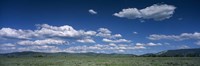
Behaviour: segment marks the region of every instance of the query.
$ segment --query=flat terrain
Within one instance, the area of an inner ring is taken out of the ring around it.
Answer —
[[[200,57],[104,57],[100,56],[95,57],[91,56],[75,56],[77,57],[69,56],[58,56],[54,57],[0,57],[0,66],[200,66]]]

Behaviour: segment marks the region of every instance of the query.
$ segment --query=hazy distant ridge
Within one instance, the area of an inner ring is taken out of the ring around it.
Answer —
[[[15,57],[31,57],[29,56],[34,57],[40,57],[55,56],[109,56],[113,57],[118,56],[116,57],[121,56],[129,56],[134,57],[138,56],[143,57],[200,57],[200,48],[196,48],[192,49],[182,49],[172,50],[168,50],[156,53],[149,53],[141,55],[129,54],[118,54],[114,53],[110,54],[100,53],[94,53],[90,52],[86,53],[68,53],[64,52],[52,53],[38,52],[28,51],[20,52],[16,52],[10,53],[0,54],[0,56]]]

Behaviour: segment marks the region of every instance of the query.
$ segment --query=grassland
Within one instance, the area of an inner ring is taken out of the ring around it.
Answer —
[[[0,57],[0,66],[200,66],[200,57],[107,57],[109,56],[104,57],[100,56],[101,57],[95,56],[97,57],[89,56],[57,56],[55,57]]]

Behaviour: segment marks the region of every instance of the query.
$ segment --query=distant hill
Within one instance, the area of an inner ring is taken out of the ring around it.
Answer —
[[[4,56],[9,57],[41,57],[56,56],[66,56],[75,57],[80,56],[78,57],[82,56],[86,56],[84,57],[91,56],[89,57],[94,56],[94,57],[97,56],[103,56],[116,57],[123,56],[121,57],[125,56],[129,56],[134,57],[132,56],[136,56],[138,55],[130,54],[114,54],[116,53],[111,54],[97,53],[90,52],[86,53],[68,53],[64,52],[52,53],[36,52],[30,51],[25,51],[23,52],[17,52],[2,54],[0,54],[0,56],[2,56],[6,57]]]
[[[200,57],[200,48],[197,48],[193,49],[182,49],[174,50],[170,50],[162,52],[157,53],[157,55],[164,56],[184,56],[191,57],[189,56],[194,57]]]
[[[147,56],[145,57],[149,56],[154,57],[154,56],[167,57],[200,57],[200,48],[195,48],[191,49],[184,49],[170,50],[164,51],[156,53],[152,54],[154,53],[150,53],[141,55],[142,56]]]
[[[91,56],[89,57],[94,56],[94,57],[98,56],[102,56],[115,57],[126,57],[124,56],[128,57],[126,56],[135,57],[139,55],[131,54],[119,54],[113,53],[111,54],[97,53],[90,52],[86,53],[69,53],[63,52],[53,53],[37,52],[29,51],[25,51],[23,52],[17,52],[2,54],[0,54],[0,56],[13,57],[41,57],[56,56],[68,56],[73,57],[82,56],[86,56],[84,57]],[[138,56],[143,57],[200,57],[200,48],[194,48],[192,49],[182,49],[172,50],[168,50],[156,53],[149,53],[141,55]]]

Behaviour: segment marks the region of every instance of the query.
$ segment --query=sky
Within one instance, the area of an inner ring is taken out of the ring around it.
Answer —
[[[26,51],[45,52],[58,52],[81,53],[91,52],[98,53],[109,53],[132,54],[137,54],[154,53],[166,50],[181,49],[196,48],[200,48],[200,11],[198,0],[1,0],[0,3],[0,53],[5,53]]]

